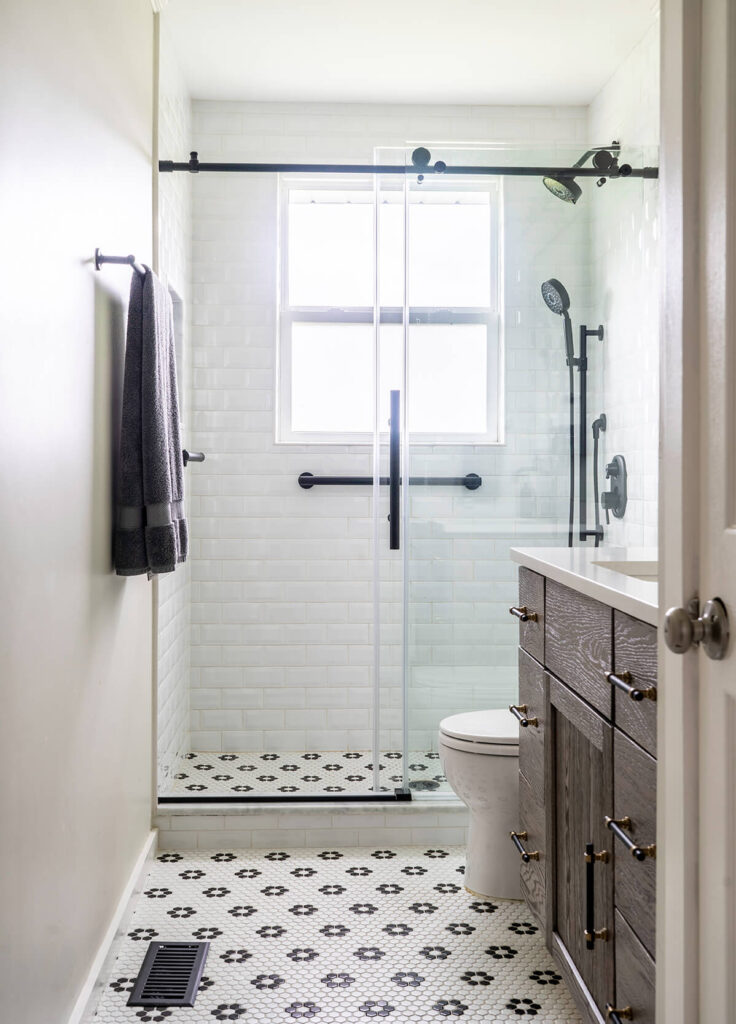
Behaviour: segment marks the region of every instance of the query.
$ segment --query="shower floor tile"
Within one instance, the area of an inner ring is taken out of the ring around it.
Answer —
[[[523,902],[479,899],[463,889],[464,849],[412,847],[394,850],[384,849],[162,853],[152,868],[94,1017],[101,1024],[130,1024],[138,1021],[201,1024],[215,1020],[328,1024],[356,1024],[376,1019],[402,1024],[425,1024],[463,1018],[463,1024],[483,1024],[533,1018],[539,1024],[581,1024],[572,998]],[[205,940],[211,943],[202,983],[194,1008],[130,1008],[125,1005],[150,941]]]
[[[373,761],[371,752],[293,752],[239,753],[189,752],[182,757],[160,796],[227,796],[311,794],[346,794],[371,792],[373,784]],[[452,792],[443,774],[438,752],[410,752],[409,759],[410,788],[414,791]],[[380,769],[381,791],[391,792],[402,784],[402,753],[395,751],[381,753],[379,763]]]

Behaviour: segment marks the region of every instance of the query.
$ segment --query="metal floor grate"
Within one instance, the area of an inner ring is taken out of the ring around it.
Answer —
[[[193,1007],[209,949],[209,942],[200,942],[151,942],[127,1004],[131,1006],[148,1006],[159,1007],[182,1006]]]

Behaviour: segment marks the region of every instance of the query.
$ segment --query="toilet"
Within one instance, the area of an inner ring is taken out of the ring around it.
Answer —
[[[454,792],[470,809],[470,823],[466,859],[465,886],[473,894],[485,897],[521,899],[519,857],[508,833],[518,828],[518,756],[519,724],[505,708],[456,714],[441,720],[439,728],[439,752],[445,775]]]

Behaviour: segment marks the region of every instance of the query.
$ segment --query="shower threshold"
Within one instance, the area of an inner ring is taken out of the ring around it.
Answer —
[[[276,752],[200,752],[187,752],[179,760],[159,796],[160,802],[225,801],[331,800],[362,799],[408,799],[411,792],[452,793],[443,774],[438,754],[433,751],[410,752],[408,759],[409,792],[403,791],[402,753],[398,751],[381,752],[379,759],[380,791],[373,790],[373,759],[371,751],[323,752],[300,751]]]

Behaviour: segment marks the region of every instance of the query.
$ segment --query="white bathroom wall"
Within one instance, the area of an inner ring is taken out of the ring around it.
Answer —
[[[603,438],[601,466],[616,454],[624,455],[628,471],[628,505],[623,520],[612,517],[606,532],[606,544],[657,546],[659,325],[658,242],[658,184],[657,180],[612,181],[599,190],[591,210],[594,323],[603,322],[606,334],[600,349],[603,362],[602,389],[593,399],[592,415],[605,410],[609,426]],[[615,139],[623,144],[621,162],[658,164],[659,122],[659,27],[658,20],[591,103],[588,114],[588,137],[592,145],[603,145]]]
[[[191,604],[190,563],[186,562],[173,573],[160,576],[157,581],[157,771],[159,788],[164,787],[179,758],[189,747],[190,608]],[[158,274],[177,297],[178,360],[177,364],[183,444],[188,446],[191,415],[191,349],[189,333],[191,228],[191,181],[187,175],[160,175],[158,179]],[[158,145],[161,152],[187,152],[191,137],[191,101],[176,60],[175,52],[168,35],[168,11],[164,10],[159,17],[160,37],[158,80]],[[190,473],[185,472],[185,486],[190,483]]]
[[[274,175],[201,175],[193,180],[193,446],[207,451],[207,463],[192,469],[192,748],[201,750],[366,749],[371,745],[371,552],[370,495],[349,487],[301,491],[295,480],[304,469],[329,474],[370,474],[368,448],[275,446],[274,441],[274,372],[276,351],[277,181]],[[538,182],[505,181],[505,309],[507,440],[502,448],[429,448],[415,455],[417,472],[483,474],[483,489],[472,493],[435,489],[412,497],[412,745],[434,744],[438,719],[450,711],[507,703],[516,693],[516,633],[507,611],[514,598],[516,573],[507,555],[511,543],[560,543],[567,523],[566,386],[561,323],[542,305],[538,287],[547,276],[563,278],[583,310],[588,300],[587,250],[589,231],[585,212],[556,201]],[[372,162],[374,147],[408,143],[501,141],[573,144],[566,161],[584,145],[587,126],[584,108],[400,107],[194,102],[194,145],[202,160],[328,160]],[[398,565],[384,560],[384,744],[399,744]],[[181,148],[160,156],[181,161],[190,147]]]
[[[152,121],[153,15],[149,0],[35,0],[4,0],[0,38],[0,218],[4,240],[0,252],[0,432],[5,450],[0,465],[0,536],[2,540],[0,647],[0,864],[0,1021],[22,1024],[61,1024],[68,1021],[138,860],[150,836],[152,763],[151,680],[151,585],[145,577],[118,578],[112,568],[114,486],[130,268],[110,266],[94,271],[94,247],[150,263],[152,247]]]

